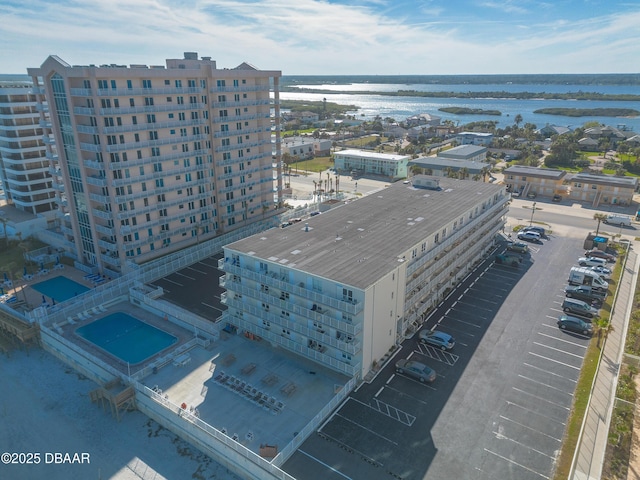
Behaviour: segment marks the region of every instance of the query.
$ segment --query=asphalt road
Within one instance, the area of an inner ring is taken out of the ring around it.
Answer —
[[[555,322],[562,313],[560,306],[569,269],[582,251],[582,235],[575,234],[567,237],[552,235],[540,246],[532,245],[531,252],[521,269],[493,264],[491,259],[478,267],[426,321],[427,328],[435,326],[456,336],[457,344],[451,354],[419,345],[415,337],[405,341],[401,349],[371,384],[363,384],[301,447],[283,467],[299,479],[386,479],[391,478],[437,480],[445,478],[525,480],[551,477],[566,425],[572,398],[588,339],[560,331]],[[399,358],[416,358],[435,369],[439,375],[433,384],[425,385],[396,373],[393,365]],[[584,217],[577,225],[586,232],[594,221]]]

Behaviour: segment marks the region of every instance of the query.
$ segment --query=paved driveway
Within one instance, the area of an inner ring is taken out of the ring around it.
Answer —
[[[449,354],[418,343],[415,336],[403,343],[402,348],[371,384],[363,384],[283,466],[286,470],[299,479],[444,479],[506,479],[521,480],[550,478],[566,425],[576,383],[589,339],[560,331],[554,322],[561,313],[560,304],[569,267],[582,251],[579,240],[552,236],[541,245],[535,247],[519,269],[485,262],[433,313],[426,323],[429,328],[435,325],[456,337],[456,347]],[[416,358],[435,369],[438,375],[434,384],[426,385],[394,372],[393,363],[400,358]]]

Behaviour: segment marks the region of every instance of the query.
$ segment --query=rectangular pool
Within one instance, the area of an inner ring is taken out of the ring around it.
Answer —
[[[123,312],[116,312],[79,328],[75,331],[78,335],[126,363],[133,364],[139,363],[158,353],[177,342],[177,337],[141,321]]]
[[[53,299],[58,303],[60,303],[79,295],[89,290],[90,289],[64,276],[58,276],[32,285],[31,287],[44,295]]]

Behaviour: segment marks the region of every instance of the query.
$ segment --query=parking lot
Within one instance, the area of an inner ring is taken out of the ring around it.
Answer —
[[[363,384],[284,465],[285,469],[297,478],[404,479],[530,479],[551,478],[557,453],[560,448],[583,358],[589,338],[561,331],[555,323],[562,313],[561,305],[569,269],[583,252],[580,239],[551,236],[538,245],[530,244],[530,253],[519,268],[508,265],[496,265],[491,259],[481,265],[434,311],[425,324],[426,328],[437,327],[456,337],[456,346],[450,353],[417,343],[417,335],[407,341],[371,384]],[[424,384],[395,372],[394,363],[401,358],[416,359],[437,371],[434,384]]]
[[[151,285],[163,287],[164,293],[164,298],[177,305],[206,319],[214,321],[221,316],[224,308],[220,303],[220,296],[224,289],[219,286],[218,279],[224,272],[218,270],[218,259],[222,257],[222,252],[154,281]]]

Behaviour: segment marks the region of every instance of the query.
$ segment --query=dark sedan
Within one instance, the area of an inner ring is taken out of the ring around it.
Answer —
[[[421,382],[433,382],[436,378],[436,374],[434,370],[419,362],[412,360],[401,359],[396,364],[396,372],[400,374],[404,374]]]
[[[557,323],[560,329],[574,332],[579,333],[585,335],[590,335],[593,333],[593,329],[592,324],[585,321],[576,317],[571,316],[567,315],[563,315],[558,319]]]

